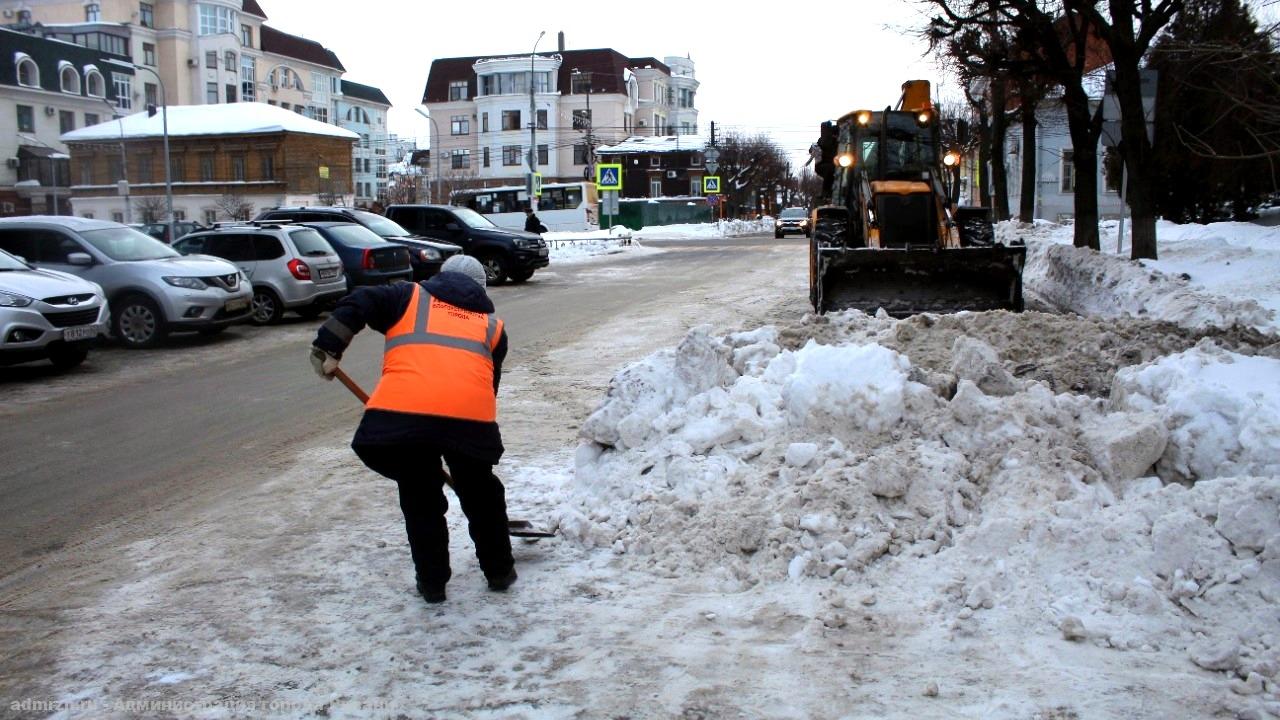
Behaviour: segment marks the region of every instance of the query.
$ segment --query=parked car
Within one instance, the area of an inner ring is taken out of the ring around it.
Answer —
[[[314,317],[335,304],[348,290],[342,262],[328,242],[314,229],[292,225],[252,225],[223,226],[193,233],[175,242],[173,248],[184,255],[207,255],[233,262],[251,282],[253,292],[251,321],[260,325],[277,323],[286,311],[293,311],[304,317]]]
[[[322,206],[318,207],[280,207],[262,211],[255,220],[298,223],[315,222],[348,222],[362,225],[384,239],[409,248],[414,280],[421,280],[434,276],[447,258],[463,251],[455,244],[416,235],[381,215],[352,208]]]
[[[107,331],[108,311],[102,287],[66,273],[37,269],[12,254],[0,251],[0,366],[48,358],[58,369],[68,369],[79,365],[87,356],[91,342]]]
[[[237,267],[223,260],[211,258],[184,258],[174,249],[132,228],[115,222],[67,216],[0,217],[0,247],[37,267],[70,273],[102,286],[111,309],[111,328],[116,338],[128,348],[152,347],[172,331],[200,331],[209,335],[220,331],[229,325],[250,319],[252,290]]]
[[[167,223],[138,223],[130,226],[168,244],[172,244],[174,238],[170,238]],[[205,227],[198,223],[190,221],[174,221],[174,236],[179,239]]]
[[[518,283],[528,280],[538,268],[546,267],[550,262],[546,242],[537,234],[501,228],[482,215],[468,208],[442,205],[391,205],[386,210],[387,217],[412,232],[459,245],[465,253],[476,258],[484,265],[491,284],[499,284],[507,280]]]
[[[413,277],[409,250],[405,247],[386,241],[364,226],[353,223],[325,222],[306,223],[305,227],[312,228],[325,239],[341,259],[345,269],[349,288],[366,285],[380,285],[401,281],[411,281]]]
[[[775,221],[775,238],[779,239],[790,233],[803,233],[806,237],[810,237],[811,231],[808,211],[804,208],[793,207],[784,209]]]

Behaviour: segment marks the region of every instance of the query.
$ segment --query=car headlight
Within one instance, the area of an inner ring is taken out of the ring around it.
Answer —
[[[172,276],[166,276],[161,278],[167,283],[173,286],[193,290],[200,290],[207,289],[208,285],[204,281],[199,278],[194,277]]]
[[[441,253],[437,250],[433,248],[421,249],[418,256],[424,261],[439,261],[442,257]]]
[[[0,307],[24,307],[28,306],[33,302],[32,298],[8,292],[0,291]]]
[[[775,221],[775,225],[778,227],[780,227],[782,226],[782,222],[780,219]]]

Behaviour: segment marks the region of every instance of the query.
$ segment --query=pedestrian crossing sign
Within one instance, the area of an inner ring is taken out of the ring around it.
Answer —
[[[703,193],[706,195],[712,195],[721,193],[720,184],[720,176],[703,176]]]
[[[597,176],[596,181],[599,190],[622,190],[622,164],[602,164],[597,166]]]

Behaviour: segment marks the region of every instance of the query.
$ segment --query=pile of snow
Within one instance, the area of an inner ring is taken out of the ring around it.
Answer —
[[[1052,391],[1045,383],[1014,377],[994,347],[970,335],[954,339],[946,371],[923,368],[889,347],[868,340],[903,323],[847,313],[805,320],[822,336],[786,350],[797,329],[764,328],[717,338],[706,327],[693,329],[678,347],[659,352],[617,374],[602,405],[586,420],[558,526],[565,536],[587,547],[611,548],[621,562],[669,577],[702,576],[726,592],[804,578],[828,579],[836,586],[911,588],[900,600],[962,634],[979,632],[980,625],[1019,623],[1072,640],[1148,652],[1177,650],[1204,668],[1229,672],[1238,680],[1237,694],[1279,700],[1280,636],[1280,459],[1280,359],[1233,354],[1208,344],[1118,373],[1111,400]],[[1198,480],[1191,490],[1176,482]]]
[[[772,232],[773,228],[771,222],[766,220],[724,220],[719,222],[669,225],[642,228],[633,235],[636,239],[675,240],[699,240],[725,238]]]
[[[997,225],[997,235],[1001,240],[1024,239],[1029,247],[1023,286],[1028,297],[1058,310],[1100,317],[1143,317],[1171,322],[1190,329],[1227,328],[1237,324],[1267,332],[1280,331],[1280,230],[1241,223],[1181,226],[1163,222],[1157,226],[1159,252],[1165,259],[1157,261],[1135,261],[1104,251],[1116,247],[1106,241],[1107,223],[1103,227],[1103,253],[1072,247],[1072,228],[1041,221],[1027,228],[1011,221]]]
[[[565,265],[582,263],[600,257],[625,253],[638,254],[661,253],[659,249],[645,247],[633,239],[633,232],[624,226],[605,230],[547,232],[542,236],[547,243],[552,265]]]

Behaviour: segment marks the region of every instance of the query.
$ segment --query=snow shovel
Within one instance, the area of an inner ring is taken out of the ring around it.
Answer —
[[[538,539],[539,538],[554,537],[554,533],[536,529],[530,521],[526,520],[510,519],[508,523],[508,534],[513,537]],[[370,396],[351,378],[340,368],[334,370],[334,377],[340,381],[348,390],[360,400],[362,404],[367,404]],[[448,471],[442,468],[446,482],[452,489],[453,483]]]

